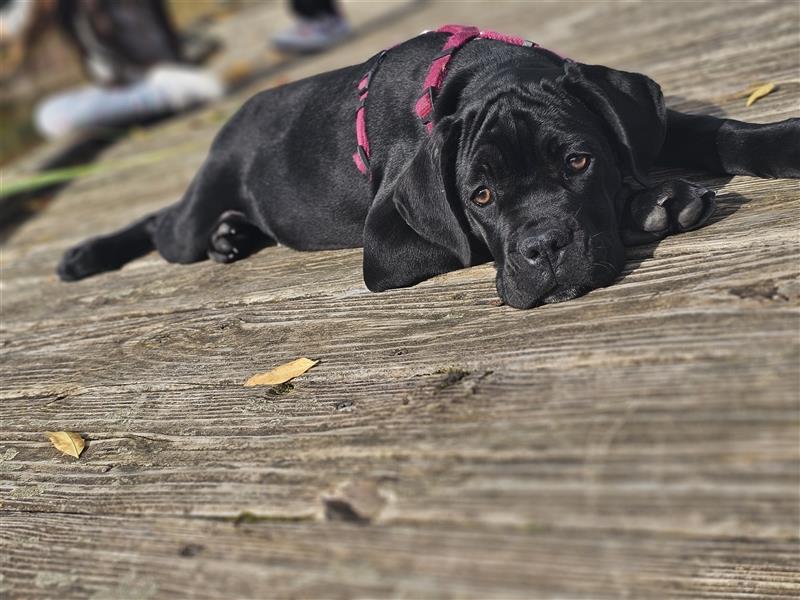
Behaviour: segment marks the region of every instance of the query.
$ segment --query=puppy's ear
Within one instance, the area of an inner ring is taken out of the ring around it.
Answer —
[[[406,166],[401,175],[392,182],[385,182],[377,194],[365,222],[363,272],[365,283],[372,292],[413,285],[436,275],[462,268],[471,264],[472,255],[466,221],[453,185],[454,166],[458,129],[449,118],[439,123]]]
[[[607,124],[623,164],[623,172],[640,181],[646,181],[648,169],[652,166],[662,146],[666,132],[666,109],[660,87],[652,80],[644,75],[615,70],[606,67],[568,62],[565,66],[565,74],[562,81],[567,92],[576,97]]]

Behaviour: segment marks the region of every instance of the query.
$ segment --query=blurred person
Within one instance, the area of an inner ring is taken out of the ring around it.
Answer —
[[[206,70],[187,65],[182,54],[182,43],[170,20],[163,0],[60,0],[56,2],[41,0],[40,4],[47,6],[69,42],[78,52],[86,74],[93,83],[57,93],[44,99],[36,108],[34,118],[37,129],[46,137],[55,138],[133,124],[172,114],[220,98],[223,93],[223,86],[216,76]],[[4,11],[21,11],[17,4],[29,4],[31,0],[5,0]]]
[[[322,51],[339,43],[351,35],[351,29],[347,21],[339,11],[335,0],[291,0],[291,7],[297,18],[297,22],[289,28],[277,34],[274,38],[273,42],[278,49],[289,52],[302,53],[308,53]]]
[[[48,15],[53,12],[55,0],[41,0],[37,2],[30,0],[0,0],[0,78],[9,78],[25,65],[29,56],[26,50],[48,25]]]

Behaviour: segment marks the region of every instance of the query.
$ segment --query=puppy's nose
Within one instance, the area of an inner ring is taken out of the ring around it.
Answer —
[[[555,262],[560,250],[568,245],[571,240],[571,234],[567,231],[553,228],[528,235],[521,238],[518,244],[519,253],[530,262],[535,262],[541,259],[547,260],[552,263]]]

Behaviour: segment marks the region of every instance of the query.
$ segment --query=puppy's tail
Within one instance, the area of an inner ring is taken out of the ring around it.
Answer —
[[[64,281],[76,281],[98,273],[118,269],[128,262],[146,254],[155,248],[153,237],[158,213],[153,213],[122,229],[108,235],[90,238],[66,251],[57,268],[58,277]]]

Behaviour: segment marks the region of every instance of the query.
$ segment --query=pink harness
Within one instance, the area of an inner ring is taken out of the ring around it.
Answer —
[[[480,31],[477,27],[456,25],[446,25],[435,31],[450,34],[441,51],[432,61],[423,84],[423,92],[415,104],[415,112],[424,124],[427,132],[431,133],[434,124],[431,115],[436,94],[443,84],[449,62],[456,51],[473,39],[492,39],[519,46],[536,47],[539,45],[515,36],[510,36],[490,31]],[[370,148],[366,128],[366,100],[371,79],[377,69],[385,57],[388,50],[384,50],[377,58],[372,66],[359,82],[357,87],[360,101],[356,113],[356,128],[357,152],[353,154],[353,159],[360,173],[368,176],[370,156]]]

